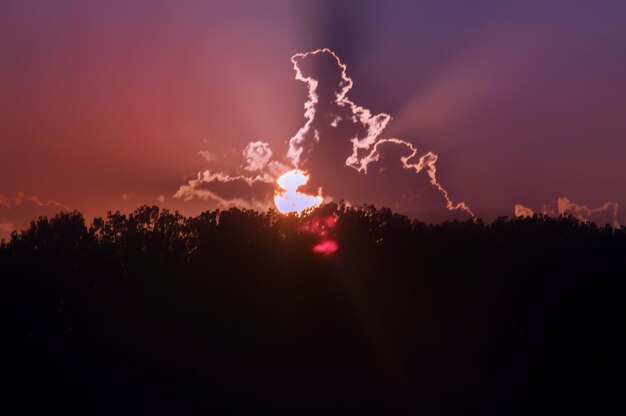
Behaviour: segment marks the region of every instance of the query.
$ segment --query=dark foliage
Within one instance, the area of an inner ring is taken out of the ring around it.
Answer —
[[[341,249],[329,257],[311,252],[318,237],[299,229],[309,218],[237,210],[206,212],[192,219],[147,205],[127,216],[115,212],[87,227],[80,212],[62,213],[50,219],[41,218],[0,247],[0,286],[3,336],[0,344],[3,406],[19,405],[22,412],[39,409],[49,413],[78,411],[82,414],[116,413],[315,414],[360,413],[375,414],[624,414],[625,277],[626,229],[600,228],[568,218],[500,219],[489,225],[472,221],[427,225],[373,206],[356,209],[329,205],[311,215],[337,215],[334,233]]]

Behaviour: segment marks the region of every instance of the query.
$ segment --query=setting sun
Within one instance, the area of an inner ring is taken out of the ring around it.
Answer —
[[[282,213],[296,212],[300,214],[305,210],[319,206],[323,202],[323,198],[321,192],[316,196],[303,193],[298,191],[299,188],[307,183],[309,179],[309,175],[305,172],[301,170],[296,169],[287,172],[278,178],[277,183],[282,190],[277,192],[274,198],[274,202],[278,210]]]

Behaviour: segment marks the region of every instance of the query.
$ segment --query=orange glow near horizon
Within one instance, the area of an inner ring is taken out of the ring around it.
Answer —
[[[304,171],[298,169],[294,169],[285,173],[277,179],[277,184],[282,190],[275,195],[274,202],[278,210],[283,213],[297,212],[299,216],[303,211],[319,206],[324,201],[320,191],[317,196],[313,195],[309,195],[298,191],[300,187],[305,185],[309,180],[309,175]]]

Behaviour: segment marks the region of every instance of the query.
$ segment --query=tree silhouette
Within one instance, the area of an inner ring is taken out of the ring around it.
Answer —
[[[568,412],[614,413],[623,407],[624,317],[626,228],[600,227],[568,217],[499,218],[491,224],[475,221],[426,224],[384,209],[328,204],[302,217],[238,209],[207,211],[193,218],[144,205],[128,215],[112,211],[87,226],[82,215],[75,211],[39,218],[0,246],[0,289],[4,333],[2,345],[2,392],[7,401],[28,410],[110,413],[117,411],[313,414],[362,411],[401,414],[514,414]],[[337,219],[326,231],[339,243],[339,251],[326,257],[311,251],[319,240],[310,221],[331,216]]]

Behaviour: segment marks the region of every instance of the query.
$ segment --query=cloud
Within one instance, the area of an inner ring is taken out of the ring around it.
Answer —
[[[20,190],[14,200],[14,206],[19,206],[26,205],[29,203],[33,204],[39,207],[50,207],[54,209],[65,210],[69,210],[68,206],[55,200],[48,200],[47,202],[43,202],[36,196],[30,196]],[[6,198],[5,197],[5,201],[12,202]]]
[[[367,160],[359,160],[359,149],[368,149],[376,144],[379,136],[391,119],[390,115],[383,113],[373,115],[370,110],[357,105],[345,96],[353,85],[352,79],[347,76],[347,67],[332,50],[325,48],[310,52],[296,54],[292,58],[296,72],[296,79],[307,83],[309,87],[309,99],[305,105],[307,122],[303,128],[290,141],[290,149],[289,154],[296,165],[300,162],[306,135],[311,128],[316,115],[316,104],[320,101],[319,81],[311,76],[304,76],[299,63],[308,57],[323,54],[330,56],[336,65],[339,72],[339,81],[333,90],[334,94],[333,102],[341,108],[350,109],[349,119],[356,123],[360,123],[365,129],[364,137],[355,137],[351,139],[353,146],[353,152],[346,160],[346,165],[353,167],[359,171],[367,171]],[[337,127],[342,118],[339,114],[333,114],[330,123],[331,127]],[[315,130],[315,142],[319,142],[319,131]],[[327,93],[320,93],[324,97]]]
[[[389,139],[380,139],[374,142],[371,152],[358,163],[359,167],[355,169],[360,170],[367,171],[367,166],[371,163],[379,160],[380,154],[378,149],[379,145],[386,143],[391,143],[405,147],[410,151],[410,155],[406,156],[400,157],[403,167],[407,169],[412,169],[418,174],[424,169],[430,179],[430,183],[444,196],[446,203],[446,208],[450,210],[462,210],[474,217],[476,216],[465,202],[453,203],[449,196],[448,191],[437,181],[437,173],[436,162],[438,158],[437,154],[430,152],[418,157],[418,150],[410,143],[401,139],[391,138]],[[356,158],[358,144],[355,144],[355,150],[353,154]]]
[[[601,217],[599,214],[609,214],[610,223],[614,228],[619,228],[620,224],[617,220],[617,215],[619,207],[618,203],[610,201],[606,202],[599,207],[595,208],[590,208],[585,205],[580,205],[571,201],[567,197],[562,197],[557,200],[558,215],[570,215],[582,221],[591,221],[595,218],[597,223]],[[604,223],[609,223],[608,221]]]
[[[264,169],[271,159],[273,154],[268,143],[257,141],[255,142],[250,142],[245,148],[243,152],[244,160],[245,158],[247,165],[243,168],[246,170],[252,172],[262,171]]]
[[[174,195],[174,197],[186,201],[197,199],[215,202],[220,208],[239,207],[264,210],[270,208],[275,189],[274,185],[275,179],[270,176],[261,174],[254,176],[238,175],[232,176],[222,172],[212,172],[208,170],[198,173],[196,178],[181,186]]]
[[[304,105],[305,124],[289,140],[284,158],[277,158],[267,142],[251,141],[243,151],[243,164],[239,171],[227,172],[206,170],[198,173],[197,177],[179,188],[173,197],[185,200],[196,199],[212,200],[221,206],[270,207],[277,177],[290,170],[301,169],[309,174],[311,181],[300,191],[310,194],[317,194],[320,187],[325,193],[340,199],[379,204],[399,209],[408,208],[420,208],[422,213],[428,212],[455,211],[475,217],[466,202],[453,202],[448,191],[438,179],[437,163],[439,156],[432,151],[421,155],[411,142],[402,139],[379,137],[393,117],[385,113],[376,114],[350,100],[347,95],[353,86],[353,81],[347,74],[347,67],[332,50],[326,48],[293,55],[291,59],[295,73],[295,78],[308,86],[308,97]],[[371,165],[376,165],[377,169],[370,169]]]
[[[61,211],[65,211],[70,210],[68,206],[58,201],[52,199],[45,201],[34,195],[29,195],[21,191],[13,198],[0,194],[0,239],[8,240],[12,231],[26,228],[31,220],[37,219],[40,216],[51,216]]]
[[[260,141],[253,142],[250,142],[244,149],[243,154],[246,164],[243,169],[250,172],[258,172],[265,173],[275,178],[276,178],[291,169],[290,167],[276,160],[272,160],[273,153],[268,143]]]
[[[380,137],[392,118],[390,114],[376,113],[353,102],[348,96],[355,82],[347,75],[347,67],[332,50],[325,48],[303,53],[297,53],[291,57],[296,80],[306,83],[308,94],[304,107],[305,124],[288,140],[288,146],[283,158],[277,158],[267,142],[253,140],[242,151],[243,164],[232,172],[207,170],[199,172],[196,177],[180,187],[173,196],[186,201],[194,199],[210,201],[221,207],[236,206],[259,209],[273,207],[272,200],[276,193],[276,179],[289,170],[300,169],[311,179],[299,189],[303,194],[314,195],[332,195],[337,199],[388,206],[400,211],[416,210],[422,215],[429,212],[445,212],[446,217],[431,214],[430,219],[448,219],[452,210],[475,219],[475,214],[465,201],[454,202],[447,187],[443,186],[438,176],[440,156],[431,150],[421,154],[410,140],[392,137]],[[544,207],[541,212],[545,215],[572,215],[583,221],[598,220],[604,215],[610,215],[609,223],[618,227],[617,217],[618,203],[608,202],[596,208],[579,205],[563,197],[557,200],[556,208]],[[517,203],[514,208],[516,217],[534,215],[535,210]],[[207,150],[197,153],[210,163],[216,160],[215,154]]]
[[[260,141],[248,143],[241,154],[245,163],[239,172],[229,173],[221,171],[215,172],[209,170],[199,171],[196,177],[180,187],[172,197],[186,201],[197,199],[212,202],[220,208],[237,207],[264,210],[273,207],[272,200],[274,196],[276,179],[290,168],[278,161],[272,159],[273,153],[268,143]]]
[[[132,198],[133,194],[131,194],[123,193],[121,197],[122,200],[124,201],[128,201]]]
[[[198,152],[199,157],[200,156],[208,162],[213,162],[217,160],[217,155],[209,151],[205,150],[202,150]]]
[[[536,214],[533,210],[523,205],[519,204],[515,204],[514,209],[514,216],[517,217],[531,217]]]
[[[165,197],[164,195],[160,195],[155,199],[160,203],[164,203],[165,201]]]
[[[620,227],[617,217],[619,206],[617,202],[608,201],[596,208],[591,208],[585,205],[581,205],[573,202],[567,197],[559,197],[556,202],[556,209],[550,205],[543,206],[541,210],[541,215],[556,217],[554,216],[570,215],[581,221],[586,222],[593,221],[600,225],[609,224],[616,228]],[[535,214],[533,210],[520,204],[516,204],[514,208],[516,217],[522,217],[531,216]]]
[[[324,146],[321,141],[350,143],[349,153],[342,153],[347,146],[331,144],[332,149],[322,152],[324,161],[335,161],[331,153],[339,151],[339,157],[343,158],[342,164],[364,174],[368,173],[369,164],[381,161],[381,149],[383,144],[401,147],[403,154],[399,158],[403,168],[418,174],[424,170],[430,183],[445,198],[445,207],[449,210],[460,210],[474,217],[473,213],[465,202],[453,203],[447,190],[438,180],[436,163],[439,156],[431,151],[420,156],[416,147],[409,141],[397,138],[381,138],[380,135],[392,119],[391,115],[384,113],[374,114],[368,109],[354,103],[346,96],[353,86],[353,80],[347,76],[347,67],[332,50],[325,48],[310,52],[297,54],[292,57],[296,79],[306,83],[308,87],[308,99],[305,105],[305,125],[290,139],[288,157],[295,166],[306,168],[307,162],[314,164],[314,153]],[[384,166],[379,166],[379,173],[389,169]],[[396,187],[398,183],[386,185]]]

